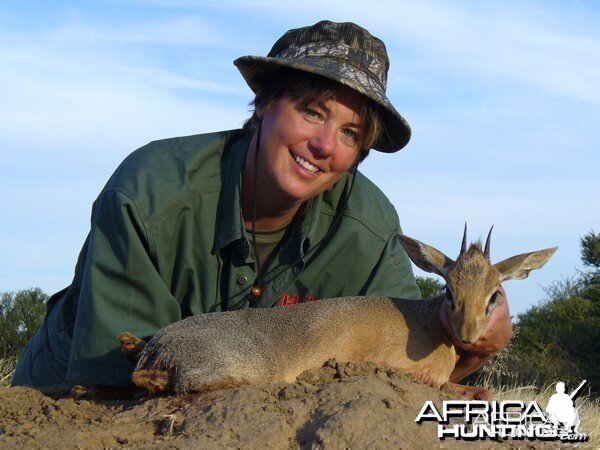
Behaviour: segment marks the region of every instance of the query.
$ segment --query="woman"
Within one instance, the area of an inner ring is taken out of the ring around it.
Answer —
[[[245,56],[234,62],[255,94],[255,112],[243,129],[153,142],[129,155],[115,172],[93,205],[91,230],[81,252],[71,286],[51,297],[45,322],[22,354],[12,384],[45,385],[67,381],[97,386],[129,386],[132,367],[120,353],[118,335],[124,331],[148,338],[165,325],[190,315],[248,307],[268,307],[340,296],[377,294],[416,299],[419,295],[410,264],[396,237],[401,231],[397,214],[387,198],[355,169],[371,148],[388,153],[400,150],[410,140],[410,128],[385,95],[388,61],[384,43],[355,24],[322,21],[313,26],[288,31],[275,44],[267,57]],[[499,309],[489,330],[479,342],[464,348],[455,376],[462,378],[506,345],[511,332],[507,306]]]

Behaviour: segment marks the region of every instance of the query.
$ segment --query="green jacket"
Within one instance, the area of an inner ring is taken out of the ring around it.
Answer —
[[[242,219],[240,203],[241,174],[250,138],[236,130],[152,142],[129,155],[115,172],[93,205],[90,232],[79,257],[73,282],[63,294],[62,320],[72,339],[67,378],[74,382],[113,385],[128,385],[132,366],[120,353],[118,335],[125,331],[147,339],[165,325],[191,315],[248,307],[267,307],[340,296],[378,294],[418,299],[419,294],[408,258],[395,236],[401,231],[396,211],[381,191],[359,172],[346,208],[334,232],[322,241],[349,186],[350,175],[346,175],[329,190],[306,203],[293,223],[291,233],[278,254],[265,269],[267,283],[258,302],[253,304],[248,294],[255,276],[255,264],[250,255],[250,244]]]

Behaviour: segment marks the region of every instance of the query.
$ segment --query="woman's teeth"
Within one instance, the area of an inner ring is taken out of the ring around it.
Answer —
[[[301,157],[297,155],[294,155],[294,158],[297,163],[307,170],[312,173],[316,173],[319,169],[318,167],[314,166],[307,161]]]

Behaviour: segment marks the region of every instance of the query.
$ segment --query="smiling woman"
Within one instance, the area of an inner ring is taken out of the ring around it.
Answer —
[[[356,24],[322,21],[312,26],[288,31],[275,44],[267,56],[245,56],[233,62],[255,94],[255,112],[243,129],[155,141],[129,155],[115,171],[93,205],[91,228],[78,260],[72,284],[48,300],[48,311],[41,327],[20,358],[12,383],[39,386],[67,381],[97,386],[130,386],[131,366],[121,354],[118,336],[125,331],[147,339],[168,324],[189,316],[232,309],[280,306],[326,298],[372,294],[408,298],[420,296],[409,261],[397,238],[401,231],[397,212],[381,191],[355,169],[371,148],[388,154],[402,149],[410,139],[410,127],[386,97],[388,58],[384,43]]]
[[[303,109],[309,110],[311,105],[322,104],[327,101],[334,100],[340,95],[353,95],[354,91],[333,80],[306,72],[282,67],[273,71],[263,83],[256,93],[255,98],[252,102],[257,108],[263,111],[268,109],[274,102],[284,94],[292,99],[297,100]],[[363,96],[359,96],[358,105],[358,110],[360,134],[357,138],[361,150],[359,162],[365,159],[370,149],[376,142],[381,131],[382,126],[377,104],[368,100]],[[256,111],[244,125],[244,129],[251,132],[257,129],[260,120]]]
[[[261,228],[270,228],[289,222],[303,202],[328,189],[335,183],[358,161],[361,150],[363,129],[359,115],[360,106],[365,100],[358,94],[346,88],[340,87],[336,96],[329,100],[316,102],[305,105],[303,100],[286,95],[260,111],[260,125],[251,142],[243,177],[250,181],[254,175],[253,171],[258,133],[262,134],[259,165],[261,181],[258,187],[257,215],[262,219],[256,224]],[[242,197],[248,207],[242,209],[251,212],[250,196]],[[248,186],[252,183],[242,183]]]

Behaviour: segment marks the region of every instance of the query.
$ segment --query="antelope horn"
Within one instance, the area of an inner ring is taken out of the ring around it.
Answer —
[[[486,240],[484,251],[484,256],[486,256],[489,260],[490,256],[490,243],[491,235],[493,228],[493,224],[492,227],[491,227]]]
[[[465,222],[464,232],[462,242],[461,248],[459,256],[465,253],[466,252],[467,240],[467,223]]]

